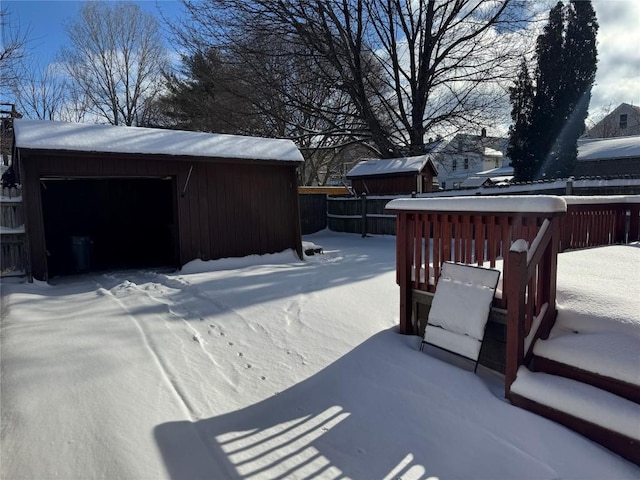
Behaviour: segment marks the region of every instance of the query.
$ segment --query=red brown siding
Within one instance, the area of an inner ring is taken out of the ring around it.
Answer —
[[[301,254],[301,244],[295,164],[284,162],[256,162],[219,159],[192,159],[194,158],[49,152],[21,150],[20,156],[26,223],[33,274],[38,279],[47,279],[47,261],[39,181],[42,176],[90,177],[175,177],[180,266],[194,259],[212,259],[279,252],[291,248]],[[193,170],[187,185],[187,179],[191,166]]]

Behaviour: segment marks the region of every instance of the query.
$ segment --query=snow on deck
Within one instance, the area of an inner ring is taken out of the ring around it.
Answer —
[[[263,160],[275,160],[295,162],[305,161],[296,145],[290,140],[251,137],[245,136],[135,127],[72,123],[21,119],[14,122],[16,148],[32,149],[114,153],[171,155],[219,158]]]
[[[548,340],[535,342],[534,353],[540,356],[575,366],[584,370],[611,377],[640,386],[640,242],[628,245],[618,245],[571,251],[560,254],[558,260],[557,302],[558,314],[556,322]]]
[[[519,367],[516,381],[512,384],[511,391],[515,393],[538,403],[569,414],[608,429],[622,434],[630,438],[640,441],[640,405],[625,399],[583,383],[562,377],[541,373],[532,373],[524,367]]]

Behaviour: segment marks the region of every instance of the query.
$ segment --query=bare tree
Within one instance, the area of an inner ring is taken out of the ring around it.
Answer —
[[[20,29],[20,27],[11,22],[10,15],[5,7],[0,10],[0,93],[4,97],[10,90],[14,88],[19,78],[21,63],[28,53],[26,49],[28,38],[27,32]]]
[[[185,43],[195,45],[206,43],[228,50],[237,50],[249,31],[252,38],[281,38],[294,45],[287,53],[301,56],[314,65],[313,71],[318,83],[332,86],[334,91],[347,96],[349,107],[341,106],[384,156],[395,156],[405,152],[421,152],[427,132],[435,134],[471,126],[489,126],[496,122],[499,106],[508,116],[506,90],[499,85],[511,77],[531,38],[521,34],[532,16],[527,2],[476,0],[225,0],[194,1],[183,0],[191,16],[188,24],[181,26],[180,32]],[[252,43],[253,55],[248,55],[249,63],[267,56],[279,64],[283,53],[272,50],[273,41]],[[321,101],[303,106],[321,117],[336,110]],[[334,134],[352,132],[354,122],[335,125]]]
[[[162,72],[168,63],[157,23],[154,17],[141,11],[135,4],[119,3],[86,2],[81,9],[79,17],[66,26],[71,46],[62,50],[61,58],[69,75],[89,101],[94,114],[112,124],[134,125],[140,120],[140,106],[157,95],[162,85]]]
[[[51,64],[41,68],[34,64],[26,65],[19,83],[15,85],[15,93],[16,101],[19,111],[27,118],[53,120],[59,120],[65,105],[67,86],[67,79],[56,70],[56,64]]]

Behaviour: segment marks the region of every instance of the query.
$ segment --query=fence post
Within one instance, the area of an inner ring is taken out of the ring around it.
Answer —
[[[574,177],[570,176],[566,181],[565,191],[565,195],[573,195],[573,189]]]
[[[367,234],[367,194],[363,192],[361,196],[361,208],[362,218],[361,222],[362,234],[362,238],[365,238]]]
[[[627,242],[631,243],[632,242],[640,240],[640,204],[636,203],[635,204],[631,204],[629,209],[630,215],[629,232]]]

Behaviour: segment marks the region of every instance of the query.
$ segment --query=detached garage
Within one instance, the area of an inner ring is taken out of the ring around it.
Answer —
[[[133,127],[22,120],[15,120],[14,166],[22,184],[30,272],[35,278],[45,280],[63,274],[126,268],[179,267],[194,259],[206,260],[277,252],[292,249],[302,255],[296,172],[303,159],[293,141]]]

